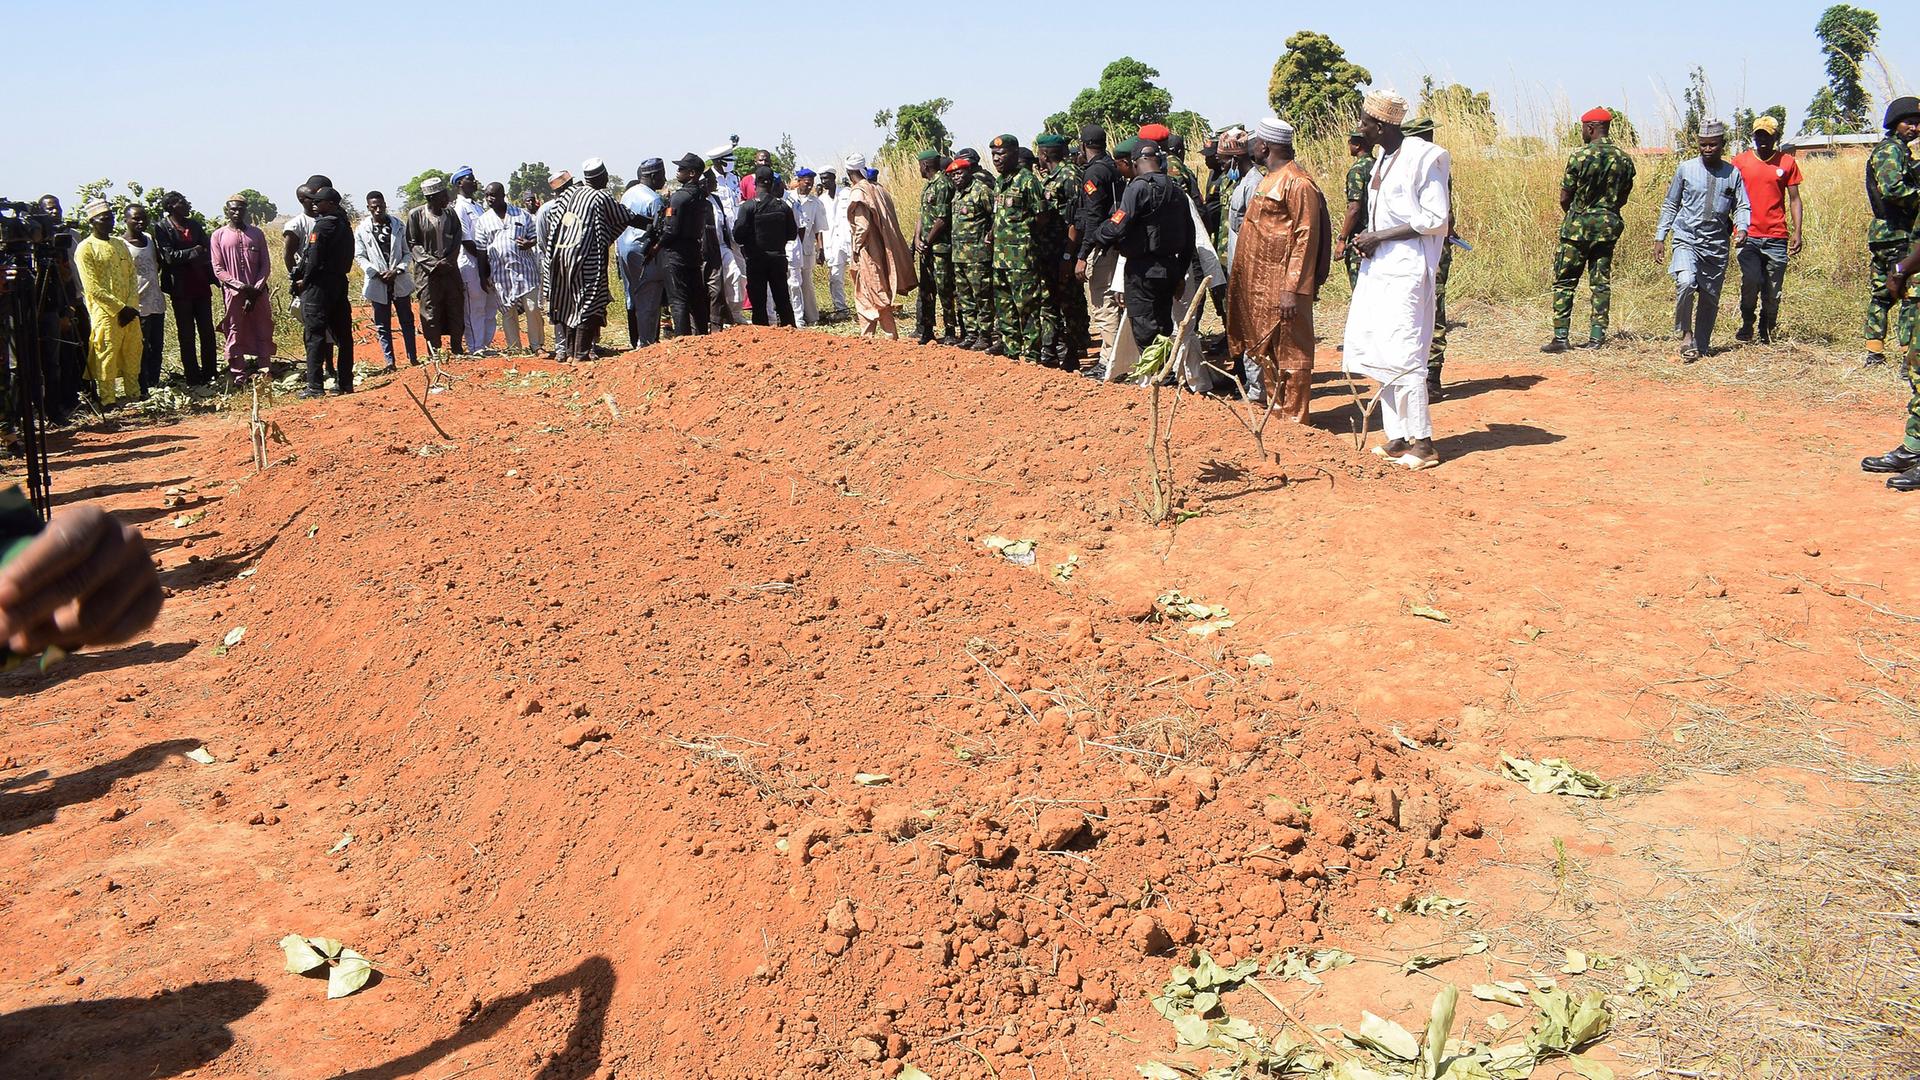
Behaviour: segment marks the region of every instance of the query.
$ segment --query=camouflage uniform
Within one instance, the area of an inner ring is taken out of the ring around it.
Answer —
[[[1874,217],[1869,226],[1867,240],[1869,250],[1871,291],[1864,331],[1870,351],[1879,352],[1887,336],[1889,314],[1894,304],[1886,289],[1890,270],[1910,249],[1914,236],[1916,211],[1920,211],[1920,168],[1908,146],[1890,135],[1873,149],[1867,164],[1868,195]],[[1896,330],[1898,342],[1904,346],[1915,342],[1916,301],[1911,292],[1901,303]]]
[[[1447,338],[1446,293],[1454,247],[1451,230],[1442,246],[1442,254],[1436,271],[1435,320],[1428,363],[1429,380],[1436,380],[1440,377],[1444,363]]]
[[[998,337],[1008,356],[1041,362],[1042,286],[1035,247],[1036,225],[1049,208],[1040,181],[1029,168],[1015,167],[995,181],[992,260]]]
[[[1072,275],[1073,255],[1068,246],[1068,227],[1073,218],[1081,181],[1079,171],[1069,162],[1061,161],[1043,178],[1042,183],[1050,213],[1043,221],[1036,237],[1038,264],[1045,290],[1045,316],[1050,342],[1063,344],[1070,354],[1084,348],[1089,331],[1085,292]]]
[[[978,346],[984,349],[994,336],[993,244],[994,191],[990,179],[976,168],[965,190],[956,191],[952,207],[952,245],[958,292],[958,307],[964,336],[977,339]]]
[[[1367,219],[1368,187],[1375,161],[1370,151],[1355,160],[1346,173],[1346,202],[1360,204],[1360,222],[1364,224]],[[1357,285],[1357,278],[1361,257],[1357,248],[1349,243],[1343,255],[1351,288]]]
[[[1187,193],[1196,206],[1202,202],[1203,193],[1197,177],[1181,158],[1168,152],[1165,157],[1165,171],[1168,176],[1176,181]]]
[[[1636,169],[1630,157],[1604,135],[1570,154],[1561,189],[1572,196],[1562,227],[1554,267],[1553,304],[1553,327],[1555,339],[1566,340],[1570,330],[1576,288],[1583,270],[1589,274],[1591,283],[1591,339],[1604,339],[1609,325],[1611,258],[1624,226],[1621,213],[1632,190]]]
[[[935,306],[937,300],[947,335],[951,337],[956,333],[955,269],[952,248],[952,208],[955,194],[952,181],[943,170],[926,181],[922,192],[920,208],[918,272],[920,284],[917,305],[917,326],[921,338],[933,338]],[[928,245],[925,239],[933,224],[942,220],[948,220],[948,232],[937,242]]]

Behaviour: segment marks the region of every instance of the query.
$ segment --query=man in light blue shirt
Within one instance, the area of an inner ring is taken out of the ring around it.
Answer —
[[[1665,258],[1665,242],[1670,234],[1674,248],[1668,268],[1677,283],[1675,316],[1677,332],[1681,335],[1681,358],[1688,364],[1707,354],[1731,250],[1744,241],[1751,215],[1749,199],[1739,171],[1724,159],[1726,124],[1718,119],[1703,122],[1698,141],[1700,156],[1680,164],[1666,194],[1656,232],[1654,251],[1656,259]]]
[[[616,241],[618,267],[624,285],[631,347],[636,348],[658,343],[660,332],[660,313],[666,286],[666,273],[659,251],[664,202],[659,192],[665,186],[664,163],[658,158],[649,158],[641,163],[635,182],[622,195],[622,204],[633,214],[646,218],[651,225],[625,228]]]

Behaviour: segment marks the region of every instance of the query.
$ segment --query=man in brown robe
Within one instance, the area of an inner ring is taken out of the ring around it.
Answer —
[[[1270,117],[1257,125],[1249,150],[1267,169],[1250,200],[1239,231],[1229,277],[1228,336],[1232,354],[1252,356],[1260,367],[1269,409],[1295,422],[1306,422],[1314,357],[1313,304],[1328,275],[1331,257],[1330,222],[1324,196],[1310,175],[1295,161],[1292,126]]]
[[[894,310],[896,296],[913,291],[918,285],[911,251],[898,222],[893,202],[887,191],[875,182],[864,178],[864,159],[851,155],[846,161],[851,191],[847,211],[850,230],[855,307],[861,323],[861,337],[875,336],[880,331],[897,340],[898,336]]]

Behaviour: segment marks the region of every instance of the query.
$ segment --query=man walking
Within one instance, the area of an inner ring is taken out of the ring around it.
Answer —
[[[844,161],[849,178],[858,177],[848,183],[848,218],[853,292],[863,338],[882,333],[897,340],[896,297],[918,287],[909,246],[899,226],[891,195],[866,175],[865,159],[855,154]]]
[[[131,201],[127,207],[124,238],[134,262],[142,346],[139,373],[139,385],[143,396],[158,386],[161,382],[165,297],[161,284],[156,241],[148,231],[149,213],[145,204]]]
[[[1674,250],[1668,267],[1676,282],[1675,328],[1681,336],[1680,356],[1687,364],[1710,352],[1711,336],[1731,248],[1743,242],[1751,214],[1747,193],[1738,171],[1723,158],[1727,126],[1719,119],[1709,119],[1700,127],[1699,156],[1680,164],[1668,189],[1656,231],[1654,254],[1656,260],[1665,258],[1665,240],[1671,235]]]
[[[1255,126],[1267,173],[1250,201],[1236,247],[1236,262],[1228,276],[1229,293],[1227,333],[1230,356],[1252,356],[1259,366],[1269,408],[1296,424],[1307,420],[1314,355],[1313,304],[1328,275],[1331,261],[1331,225],[1323,193],[1295,159],[1293,127],[1273,116]]]
[[[463,289],[457,263],[462,237],[459,217],[449,208],[449,197],[443,180],[431,176],[420,185],[425,204],[412,209],[407,218],[406,237],[418,291],[422,329],[427,341],[430,359],[440,359],[441,337],[447,337],[452,354],[464,354],[464,322]],[[563,200],[558,198],[550,206]]]
[[[616,236],[631,224],[631,214],[607,188],[608,172],[604,162],[596,157],[583,162],[582,182],[563,197],[551,242],[548,278],[551,284],[548,309],[556,337],[563,339],[568,356],[575,360],[595,360],[598,340],[611,299],[608,252]]]
[[[1143,350],[1160,337],[1172,337],[1176,331],[1172,307],[1195,255],[1195,214],[1183,187],[1162,171],[1163,151],[1152,141],[1140,141],[1132,151],[1133,176],[1122,196],[1119,207],[1095,230],[1094,242],[1124,255],[1124,299],[1128,322],[1136,345]]]
[[[1903,351],[1915,339],[1916,301],[1910,291],[1898,302],[1888,290],[1889,276],[1895,264],[1905,256],[1914,238],[1916,214],[1920,212],[1920,165],[1909,145],[1920,136],[1920,98],[1905,96],[1891,102],[1884,117],[1885,138],[1872,150],[1866,165],[1866,182],[1869,205],[1873,218],[1867,230],[1871,290],[1865,328],[1867,366],[1885,363],[1884,344],[1888,331],[1889,315],[1897,301],[1899,309],[1894,334]]]
[[[622,195],[622,204],[635,222],[622,232],[616,243],[616,254],[625,297],[630,346],[636,349],[659,342],[660,315],[665,289],[665,268],[659,252],[666,204],[659,193],[665,188],[664,163],[658,158],[648,158],[641,163],[634,182]]]
[[[365,195],[366,214],[355,232],[355,259],[361,268],[363,279],[363,296],[371,306],[375,334],[385,360],[384,371],[391,372],[397,367],[392,338],[392,322],[397,312],[409,364],[418,364],[412,301],[415,283],[409,270],[410,260],[404,223],[388,213],[384,192],[372,191]]]
[[[999,175],[995,185],[993,247],[994,290],[999,343],[1008,357],[1042,363],[1042,288],[1035,244],[1036,228],[1048,209],[1044,190],[1034,173],[1020,164],[1020,147],[1016,136],[1005,134],[996,137],[990,145],[994,168]]]
[[[917,343],[924,345],[934,341],[936,305],[944,321],[945,333],[941,339],[944,344],[956,343],[956,302],[951,232],[954,188],[945,170],[948,160],[936,150],[928,149],[918,153],[918,167],[924,182],[920,206],[920,220],[914,243],[920,287],[917,305]]]
[[[462,283],[465,341],[474,354],[479,355],[490,349],[495,331],[499,300],[492,281],[492,269],[484,250],[477,240],[478,221],[485,208],[478,196],[479,184],[471,166],[460,166],[450,180],[456,194],[453,205],[460,222],[462,241],[456,263]]]
[[[819,324],[820,316],[813,271],[823,235],[827,227],[827,211],[820,197],[813,193],[815,174],[813,170],[803,167],[796,170],[793,184],[785,197],[794,214],[799,234],[787,250],[789,294],[794,303],[797,327],[810,327]]]
[[[311,399],[325,394],[324,384],[331,367],[337,395],[353,392],[353,340],[347,284],[354,254],[353,230],[340,206],[340,194],[330,186],[313,191],[314,224],[291,282],[300,299],[306,351],[306,386],[299,396]]]
[[[1377,398],[1387,442],[1373,451],[1417,471],[1440,464],[1433,444],[1426,371],[1433,325],[1435,274],[1448,231],[1450,155],[1428,141],[1406,138],[1402,128],[1409,105],[1396,92],[1373,90],[1363,97],[1361,130],[1382,152],[1369,180],[1365,229],[1353,237],[1361,262],[1346,324],[1342,363],[1347,373],[1364,375],[1381,383]]]
[[[1036,259],[1043,290],[1043,307],[1048,338],[1043,346],[1047,365],[1077,372],[1085,355],[1088,320],[1085,297],[1073,272],[1078,253],[1073,242],[1074,217],[1081,184],[1079,172],[1066,159],[1067,140],[1063,135],[1048,133],[1036,138],[1039,173],[1048,210],[1039,223],[1036,238]]]
[[[709,332],[709,309],[704,262],[710,207],[699,181],[704,170],[704,161],[690,151],[676,162],[677,187],[669,199],[662,246],[675,336],[704,335]]]
[[[752,323],[758,326],[794,326],[793,309],[788,287],[787,247],[798,237],[797,224],[774,171],[770,166],[757,166],[752,174],[754,197],[742,203],[734,225],[734,234],[742,245],[748,294],[753,298]]]
[[[485,187],[485,209],[476,221],[474,242],[490,275],[491,297],[498,305],[510,353],[522,353],[521,322],[524,315],[526,327],[526,351],[539,354],[546,346],[539,298],[541,277],[536,257],[537,227],[532,215],[508,202],[504,185],[495,181]]]
[[[1540,350],[1546,353],[1567,352],[1575,297],[1580,277],[1585,273],[1590,279],[1591,334],[1582,347],[1599,348],[1604,344],[1610,322],[1611,268],[1616,244],[1624,229],[1623,211],[1634,185],[1636,170],[1632,159],[1610,139],[1611,111],[1598,106],[1581,117],[1583,146],[1570,155],[1564,172],[1559,200],[1563,215],[1554,267],[1552,339]]]
[[[1080,130],[1081,185],[1076,220],[1078,242],[1075,275],[1086,287],[1091,329],[1100,336],[1100,360],[1093,370],[1104,371],[1118,334],[1121,307],[1111,288],[1119,253],[1094,243],[1094,234],[1118,205],[1125,186],[1114,159],[1107,152],[1108,133],[1098,125],[1085,125]]]
[[[238,387],[250,374],[255,360],[264,373],[275,351],[273,312],[267,295],[271,271],[271,253],[264,232],[250,223],[247,200],[237,194],[230,196],[223,208],[226,223],[212,235],[210,243],[211,260],[215,278],[222,289],[225,312],[220,327],[225,337],[224,352],[230,377]],[[375,206],[377,192],[368,194],[368,208]]]
[[[138,287],[131,250],[125,242],[113,234],[114,212],[104,199],[96,199],[84,208],[91,232],[76,248],[75,261],[91,322],[87,369],[101,407],[112,407],[122,395],[137,396],[142,348],[142,328],[138,320]]]
[[[989,350],[994,340],[994,317],[992,258],[993,191],[979,168],[977,151],[962,148],[947,169],[955,190],[952,217],[957,306],[961,326],[959,347],[979,351]]]
[[[1793,155],[1776,149],[1780,122],[1770,114],[1756,118],[1751,131],[1753,148],[1733,158],[1733,164],[1740,173],[1751,207],[1751,223],[1737,256],[1740,269],[1742,329],[1735,335],[1737,341],[1750,342],[1756,339],[1756,305],[1758,341],[1769,345],[1773,340],[1788,261],[1801,249],[1802,206],[1800,197],[1801,173]]]
[[[185,379],[191,385],[206,385],[215,375],[211,294],[213,276],[208,249],[208,236],[203,226],[191,218],[192,205],[182,193],[170,190],[162,199],[163,219],[155,230],[163,287],[171,302]]]

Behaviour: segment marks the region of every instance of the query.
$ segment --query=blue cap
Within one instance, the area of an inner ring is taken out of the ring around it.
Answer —
[[[816,176],[814,170],[804,167],[799,167],[795,173],[795,178],[810,178]]]
[[[474,171],[471,166],[465,166],[463,165],[454,171],[449,178],[450,182],[456,183],[462,179],[474,176]]]
[[[661,158],[655,157],[651,157],[643,160],[638,167],[640,171],[664,171],[664,164]]]

